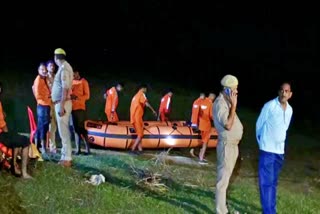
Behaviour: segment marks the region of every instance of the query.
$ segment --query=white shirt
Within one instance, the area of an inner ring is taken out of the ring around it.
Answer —
[[[259,149],[268,152],[279,154],[284,154],[285,141],[286,137],[286,133],[290,123],[293,111],[291,106],[287,103],[286,111],[283,109],[279,101],[278,97],[272,100],[271,100],[264,105],[258,118],[256,124],[256,137],[259,145]]]
[[[60,66],[56,75],[55,76],[53,83],[51,95],[52,99],[53,102],[60,101],[62,97],[62,93],[63,89],[71,89],[72,85],[73,75],[73,70],[69,63],[66,61],[64,61],[61,66]]]

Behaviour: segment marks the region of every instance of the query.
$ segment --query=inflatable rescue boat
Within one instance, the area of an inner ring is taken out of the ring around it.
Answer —
[[[184,121],[173,121],[169,122],[153,121],[144,121],[144,136],[142,140],[142,148],[189,148],[202,146],[201,136],[199,131],[195,130]],[[127,149],[132,146],[137,136],[133,127],[129,121],[120,121],[116,123],[110,123],[99,121],[86,120],[85,127],[88,133],[88,136],[90,143],[107,148]],[[211,128],[211,137],[208,143],[208,148],[214,148],[217,144],[217,133],[215,128]]]

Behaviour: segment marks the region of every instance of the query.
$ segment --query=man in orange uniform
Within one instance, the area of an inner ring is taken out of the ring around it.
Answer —
[[[46,80],[47,75],[47,71],[45,63],[41,63],[38,68],[38,74],[35,80],[34,79],[33,89],[34,95],[36,99],[37,103],[37,136],[35,139],[35,143],[38,147],[39,146],[38,141],[39,139],[41,143],[41,149],[40,149],[42,154],[46,153],[46,145],[45,145],[47,137],[47,133],[49,129],[50,119],[50,111],[52,102],[51,101],[51,92]]]
[[[169,115],[171,111],[171,100],[173,93],[171,89],[169,89],[167,94],[164,95],[161,100],[159,110],[158,116],[158,120],[164,121],[168,121],[169,119]]]
[[[139,88],[139,90],[132,99],[130,109],[130,123],[133,124],[136,134],[137,132],[137,137],[133,146],[132,147],[132,151],[133,153],[138,145],[138,148],[139,152],[142,152],[141,139],[142,141],[143,133],[143,128],[144,124],[143,123],[144,107],[146,106],[151,109],[154,115],[157,116],[157,113],[149,103],[147,99],[145,94],[147,91],[147,86],[142,84]]]
[[[198,128],[199,118],[199,114],[200,102],[205,99],[205,94],[201,92],[199,97],[193,102],[192,109],[191,122],[191,126],[192,128],[197,130]],[[191,149],[190,150],[190,154],[192,157],[196,157],[194,153],[194,148],[193,148]]]
[[[81,138],[84,142],[86,147],[86,151],[84,154],[86,155],[90,154],[90,149],[87,134],[87,132],[85,128],[86,112],[86,102],[90,97],[90,91],[88,82],[85,78],[81,78],[80,74],[78,70],[74,70],[74,78],[72,84],[72,92],[71,96],[72,102],[72,117],[75,134],[76,153],[75,154],[77,155],[81,153],[81,148],[80,144]]]
[[[192,109],[191,124],[192,127],[197,128],[199,124],[198,125],[199,121],[199,114],[200,102],[205,99],[205,95],[204,93],[200,93],[199,99],[198,97],[193,103]]]
[[[209,93],[209,96],[201,101],[200,103],[199,114],[199,130],[201,131],[202,147],[199,154],[199,163],[202,164],[207,164],[207,162],[204,158],[205,153],[206,151],[207,145],[210,139],[210,134],[212,125],[211,124],[213,120],[212,114],[212,110],[213,102],[216,96],[214,93]]]
[[[121,83],[117,83],[116,86],[111,88],[106,91],[105,96],[104,96],[106,100],[105,107],[105,113],[109,122],[118,122],[119,120],[116,110],[118,106],[118,92],[122,91],[123,89],[123,84]]]

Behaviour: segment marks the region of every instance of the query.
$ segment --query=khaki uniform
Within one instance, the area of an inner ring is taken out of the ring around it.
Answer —
[[[237,160],[239,154],[238,145],[242,137],[243,133],[243,127],[237,115],[235,115],[233,126],[232,125],[231,130],[227,130],[224,128],[227,122],[230,109],[230,104],[224,97],[221,93],[215,101],[213,107],[213,115],[215,128],[217,129],[218,134],[217,157],[217,172],[216,195],[216,212],[219,214],[224,214],[229,212],[226,206],[226,193],[229,183],[230,178]]]

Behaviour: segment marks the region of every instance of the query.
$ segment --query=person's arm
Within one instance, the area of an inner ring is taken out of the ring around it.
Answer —
[[[266,121],[268,117],[269,113],[269,105],[267,104],[265,104],[262,109],[258,118],[256,122],[256,138],[259,143],[260,139],[261,133],[262,128]]]
[[[112,104],[111,112],[114,113],[116,109],[115,110],[116,106],[116,102],[118,98],[118,94],[116,90],[115,90],[113,95],[113,99]]]
[[[192,106],[191,124],[191,126],[197,128],[198,126],[199,110],[200,106],[199,108],[199,103],[195,101]]]
[[[233,126],[234,120],[236,114],[237,100],[237,94],[233,92],[232,91],[229,97],[229,98],[231,105],[227,119],[227,121],[224,126],[226,130],[231,130],[232,126]]]
[[[149,103],[147,100],[146,105],[150,110],[151,108],[151,110],[156,117],[157,115],[157,113],[154,109]]]
[[[35,98],[36,97],[35,94],[35,87],[33,83],[32,87],[32,91]]]
[[[62,94],[60,104],[60,110],[59,115],[62,116],[65,114],[65,108],[64,110],[65,102],[66,102],[68,98],[69,92],[71,90],[72,82],[72,77],[73,76],[69,75],[69,70],[68,72],[65,68],[60,72],[62,72],[61,76],[62,88]]]
[[[209,109],[209,115],[210,121],[213,121],[213,104],[212,104]]]
[[[104,99],[107,99],[107,95],[108,89],[103,95]]]
[[[6,124],[5,126],[1,128],[1,131],[4,132],[8,132],[8,128]],[[1,132],[0,131],[0,133],[1,133]]]
[[[88,100],[90,99],[90,91],[89,84],[87,80],[83,79],[83,83],[84,89],[83,99],[87,101]]]
[[[171,110],[169,109],[170,107],[171,98],[169,97],[168,96],[166,102],[167,100],[166,104],[165,111],[167,113]]]
[[[161,113],[163,110],[163,106],[164,98],[162,98],[160,104],[158,112],[157,121],[160,121],[160,117]]]

